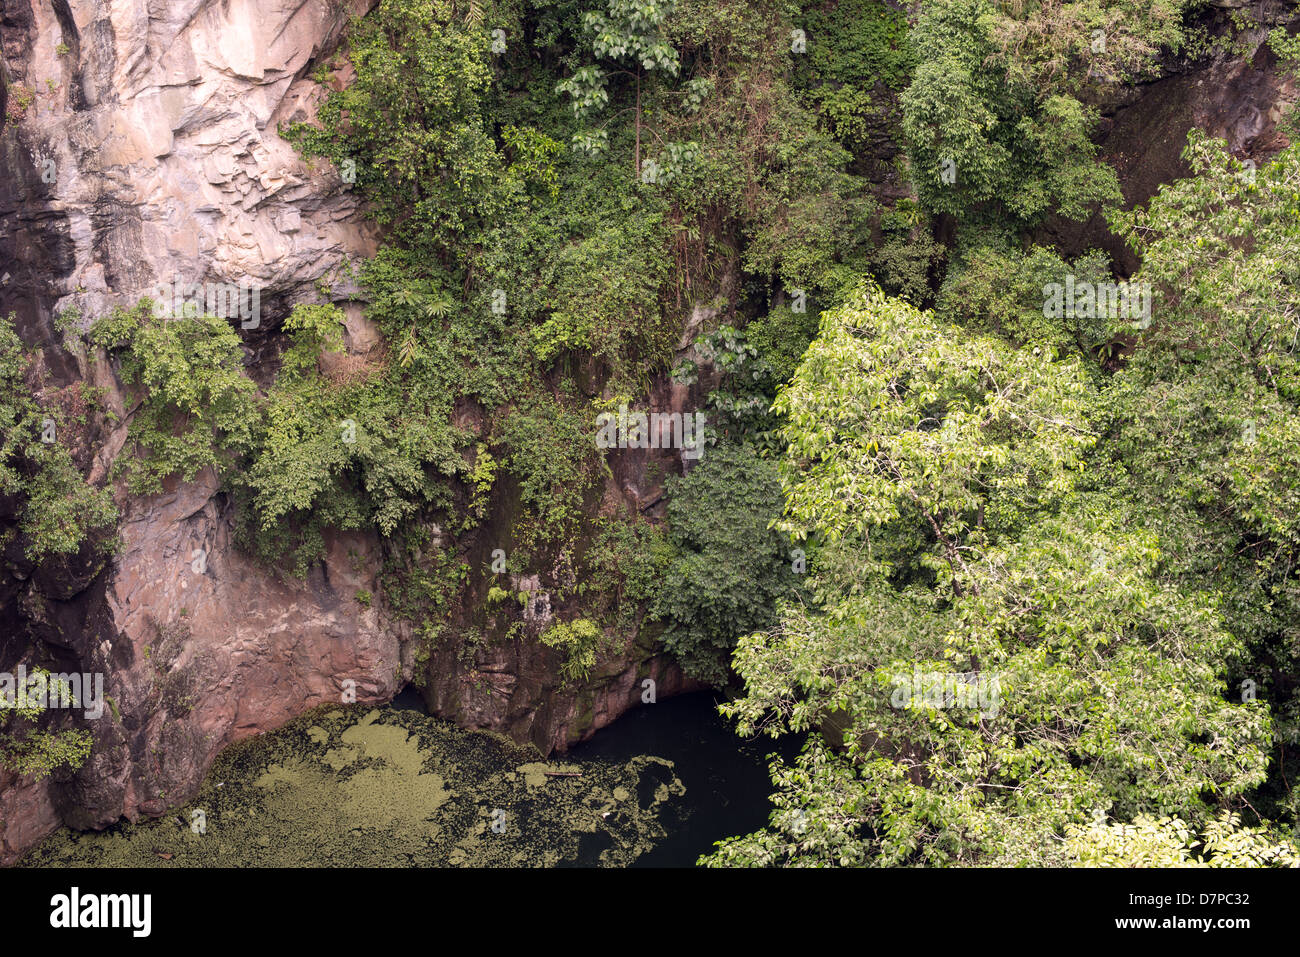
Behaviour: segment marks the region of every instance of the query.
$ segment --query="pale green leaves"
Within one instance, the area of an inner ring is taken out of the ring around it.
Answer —
[[[813,602],[786,605],[778,629],[741,638],[732,661],[747,693],[723,708],[745,731],[822,730],[839,751],[813,740],[794,766],[774,769],[782,808],[767,831],[722,845],[713,863],[1064,863],[1059,834],[1100,805],[1120,815],[1184,813],[1204,818],[1203,795],[1239,795],[1265,779],[1272,722],[1262,702],[1235,702],[1226,695],[1225,667],[1243,648],[1228,630],[1217,595],[1173,586],[1149,515],[1084,466],[1097,461],[1099,397],[1081,362],[962,330],[865,286],[849,304],[823,314],[821,332],[777,403],[789,449],[780,466],[787,504],[783,527],[814,542]],[[1000,687],[996,710],[890,694],[909,675],[972,674]]]
[[[1031,509],[1069,492],[1092,438],[1087,421],[1088,386],[1079,361],[1057,361],[1045,350],[1014,349],[996,339],[965,336],[907,305],[867,288],[856,302],[823,316],[821,337],[811,346],[797,375],[776,400],[776,411],[788,417],[785,437],[791,446],[782,468],[787,487],[787,529],[804,536],[811,527],[832,540],[851,533],[868,537],[910,511],[940,530],[945,541],[954,542],[969,528],[986,520],[980,509],[993,496],[1006,496],[999,508]]]
[[[1300,852],[1293,842],[1278,838],[1265,828],[1243,827],[1238,815],[1225,812],[1219,818],[1207,823],[1199,834],[1188,823],[1177,817],[1155,818],[1141,814],[1130,823],[1109,820],[1100,814],[1087,825],[1071,825],[1067,832],[1067,850],[1075,864],[1082,866],[1127,867],[1300,867]]]
[[[586,66],[576,71],[573,76],[557,84],[556,88],[557,92],[570,94],[574,116],[580,120],[585,120],[594,112],[604,107],[609,101],[606,76],[593,66]]]
[[[606,14],[596,11],[588,12],[584,18],[584,28],[593,38],[593,51],[597,57],[611,59],[621,62],[631,60],[646,71],[657,70],[676,76],[680,66],[678,52],[658,33],[671,9],[672,4],[638,0],[609,0]]]

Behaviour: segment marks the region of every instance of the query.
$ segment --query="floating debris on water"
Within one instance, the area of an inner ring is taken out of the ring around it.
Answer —
[[[539,761],[537,753],[492,733],[466,730],[411,710],[328,707],[311,712],[279,730],[233,745],[218,758],[195,800],[163,817],[86,833],[63,829],[32,850],[23,863],[28,866],[248,867],[253,866],[627,866],[666,837],[664,820],[686,793],[671,761],[643,754],[624,763]]]

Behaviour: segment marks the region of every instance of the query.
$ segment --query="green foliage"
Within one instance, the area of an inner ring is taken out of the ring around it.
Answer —
[[[559,649],[564,652],[565,658],[561,665],[561,674],[567,681],[578,682],[585,681],[594,665],[598,646],[604,634],[596,623],[582,618],[568,622],[557,622],[539,638],[545,646]]]
[[[816,312],[807,309],[801,313],[796,313],[788,305],[772,309],[751,321],[744,331],[746,337],[756,350],[758,355],[771,371],[771,378],[779,384],[788,381],[798,366],[807,348],[816,336],[819,322]]]
[[[106,533],[118,520],[110,489],[97,489],[86,482],[62,439],[71,424],[59,409],[42,407],[28,381],[29,358],[14,328],[14,316],[0,319],[0,494],[6,501],[0,516],[0,544],[7,545],[15,535],[20,536],[27,559],[34,562],[77,553],[88,540],[97,539],[102,550],[112,545]],[[52,427],[54,442],[41,441]]]
[[[89,732],[82,730],[69,730],[54,732],[39,730],[12,732],[0,727],[0,764],[20,775],[29,775],[42,778],[62,767],[76,769],[82,766],[90,756],[92,741]]]
[[[127,474],[131,492],[156,493],[169,475],[190,481],[201,468],[213,466],[239,501],[237,534],[241,543],[270,563],[290,554],[294,572],[301,575],[324,554],[324,531],[372,528],[387,536],[422,510],[451,504],[446,479],[467,471],[458,449],[464,438],[449,422],[452,397],[434,381],[410,379],[392,364],[371,360],[339,377],[321,373],[321,356],[341,351],[343,312],[333,305],[300,305],[282,326],[289,339],[276,379],[262,397],[244,372],[239,335],[222,319],[205,316],[163,320],[151,315],[147,301],[132,310],[118,310],[94,324],[87,340],[120,356],[123,380],[139,389],[141,402],[128,433],[135,454],[122,454],[115,467]]]
[[[602,621],[624,631],[632,629],[640,612],[654,596],[662,580],[664,567],[672,560],[673,551],[661,526],[652,525],[644,520],[602,517],[596,521],[596,532],[583,557],[584,573],[579,579],[578,591],[584,598],[585,606]]]
[[[1077,283],[1113,283],[1109,262],[1103,253],[1093,251],[1069,263],[1050,249],[1035,245],[1024,251],[995,241],[980,241],[962,247],[950,267],[936,304],[937,311],[971,328],[994,334],[1019,344],[1034,343],[1064,351],[1092,354],[1118,333],[1132,331],[1130,322],[1121,331],[1111,317],[1050,317],[1044,315],[1045,286],[1065,283],[1066,275],[1073,275]]]
[[[817,76],[825,83],[870,89],[877,81],[896,91],[904,89],[917,62],[909,37],[906,16],[878,0],[845,0],[830,7],[805,2],[799,19],[808,36],[807,55]]]
[[[74,555],[88,540],[95,541],[102,554],[112,550],[113,539],[108,533],[118,520],[118,512],[108,488],[96,489],[86,481],[66,450],[61,448],[49,451],[35,451],[32,460],[37,471],[25,484],[25,500],[19,520],[19,529],[26,542],[25,554],[29,560],[39,562],[56,555]]]
[[[440,4],[384,2],[357,27],[348,52],[358,79],[345,90],[331,92],[320,112],[320,127],[298,126],[289,133],[306,153],[357,164],[357,187],[375,203],[380,221],[392,225],[391,244],[364,272],[374,296],[369,311],[413,375],[435,378],[456,395],[479,394],[493,408],[510,400],[509,385],[527,383],[537,362],[547,366],[570,355],[594,355],[622,384],[640,377],[638,366],[662,361],[673,338],[658,301],[669,267],[663,203],[606,165],[594,171],[560,150],[567,123],[553,94],[538,96],[534,81],[507,68],[507,83],[522,83],[530,98],[491,86],[494,69],[487,31],[466,26]],[[654,5],[610,12],[610,16],[663,17]],[[605,54],[632,55],[614,43]],[[639,25],[633,32],[650,44]]]
[[[708,417],[716,433],[737,441],[749,439],[767,448],[771,445],[769,433],[772,426],[769,411],[777,383],[776,372],[749,338],[750,329],[738,330],[725,324],[713,332],[700,336],[694,344],[694,355],[723,375],[722,387],[709,393],[706,406],[718,414]],[[687,358],[673,370],[675,382],[690,385],[699,381],[699,365],[695,359]],[[774,309],[775,318],[768,318],[763,330],[769,333],[799,338],[798,323],[792,323],[794,331],[777,333],[774,327],[788,315],[801,316],[783,309]]]
[[[1292,80],[1300,73],[1300,35],[1289,37],[1286,27],[1279,26],[1269,32],[1267,42],[1270,49],[1277,58],[1281,67]],[[1300,121],[1294,104],[1285,107],[1283,115],[1278,124],[1278,129],[1294,141],[1296,132],[1300,132]]]
[[[1154,819],[1141,814],[1130,824],[1095,817],[1087,826],[1075,824],[1067,828],[1067,852],[1076,866],[1139,867],[1300,867],[1300,852],[1292,842],[1277,839],[1264,828],[1241,827],[1239,815],[1226,812],[1220,817],[1205,824],[1201,834],[1196,834],[1187,823],[1177,818]]]
[[[427,509],[447,506],[451,501],[446,479],[468,471],[458,449],[465,439],[449,422],[451,397],[426,382],[408,376],[392,363],[368,363],[342,381],[320,373],[316,356],[338,346],[343,313],[334,306],[299,306],[284,324],[293,343],[285,352],[280,372],[268,393],[251,441],[252,453],[246,465],[229,479],[243,505],[241,539],[269,558],[290,551],[298,574],[323,555],[323,530],[373,528],[386,537]]]
[[[1110,86],[1155,78],[1159,72],[1158,57],[1162,50],[1181,52],[1191,38],[1183,14],[1196,6],[1194,0],[1049,0],[1039,3],[999,3],[995,13],[990,3],[982,9],[998,48],[997,60],[1012,81],[1050,92],[1064,91],[1082,97],[1102,93]]]
[[[244,375],[240,338],[224,319],[208,316],[161,319],[152,314],[152,304],[145,299],[132,310],[119,310],[92,325],[88,338],[91,343],[120,354],[122,380],[139,390],[141,403],[129,427],[128,443],[139,455],[122,455],[116,466],[127,474],[129,490],[136,495],[161,492],[163,479],[175,475],[188,482],[204,467],[224,468],[233,456],[250,448],[257,416],[254,384]]]
[[[92,737],[88,731],[75,729],[51,731],[32,726],[46,709],[39,704],[22,704],[12,699],[8,702],[0,701],[0,766],[18,774],[43,778],[61,767],[80,768],[90,756]],[[61,685],[44,668],[33,668],[28,673],[28,680],[38,676],[51,686]],[[65,685],[59,695],[71,697]]]
[[[636,104],[634,108],[637,146],[633,173],[640,173],[641,111],[640,106],[642,74],[658,72],[676,76],[680,68],[679,54],[661,32],[673,7],[671,0],[607,0],[605,12],[590,10],[583,15],[583,34],[590,38],[591,52],[597,59],[633,67],[628,73],[634,78]],[[586,66],[556,85],[556,91],[570,96],[575,118],[583,122],[610,100],[607,90],[608,75],[594,66]],[[608,137],[593,135],[591,131],[579,130],[573,137],[573,145],[589,153],[602,151]]]
[[[660,32],[666,17],[672,9],[672,3],[663,3],[652,0],[607,0],[607,12],[589,11],[583,17],[583,30],[592,36],[592,49],[595,56],[620,62],[629,61],[648,71],[657,69],[674,75],[680,66],[677,53],[663,38]]]
[[[489,57],[490,34],[484,29],[470,27],[456,16],[451,5],[437,0],[383,0],[370,15],[353,22],[348,55],[357,72],[355,81],[325,97],[318,114],[322,128],[298,124],[286,132],[309,156],[325,156],[338,165],[355,164],[356,183],[374,203],[377,220],[394,228],[400,240],[444,258],[463,250],[462,236],[504,213],[512,190],[523,183],[504,174],[509,165],[493,135],[485,103],[492,74]]]
[[[546,273],[552,282],[547,304],[548,316],[532,330],[534,354],[541,363],[548,363],[561,354],[591,355],[604,363],[620,383],[632,378],[638,365],[662,363],[675,343],[676,331],[660,305],[660,295],[668,279],[668,264],[662,251],[667,242],[662,213],[646,202],[630,203],[599,221],[587,236],[578,238],[556,251]]]
[[[35,99],[35,91],[21,84],[7,84],[5,90],[7,99],[6,106],[6,118],[10,123],[20,121]]]
[[[492,457],[485,445],[480,443],[477,447],[473,466],[468,476],[471,492],[471,499],[468,512],[475,519],[482,519],[486,513],[486,509],[500,463]]]
[[[380,577],[386,608],[396,618],[412,623],[416,642],[413,654],[413,683],[422,687],[427,679],[427,666],[433,647],[446,637],[444,630],[460,591],[469,577],[470,569],[451,548],[438,546],[426,525],[414,524],[401,529],[386,542],[384,562]]]
[[[1300,251],[1300,154],[1289,148],[1254,174],[1241,168],[1222,145],[1193,132],[1185,155],[1194,175],[1163,188],[1151,203],[1116,222],[1144,257],[1138,278],[1153,284],[1153,321],[1111,392],[1115,455],[1144,503],[1149,519],[1176,557],[1179,580],[1222,593],[1236,633],[1250,645],[1250,660],[1239,665],[1237,678],[1254,680],[1277,720],[1275,754],[1284,763],[1269,797],[1296,811],[1283,780],[1295,778],[1294,748],[1285,747],[1300,728],[1300,702],[1289,677],[1300,665],[1300,521],[1296,507],[1300,502],[1300,362],[1296,334],[1298,255]]]
[[[901,105],[915,187],[925,207],[964,219],[1032,224],[1054,211],[1075,220],[1087,218],[1096,203],[1115,204],[1121,198],[1114,170],[1095,161],[1096,149],[1090,138],[1097,112],[1070,94],[1068,84],[1034,82],[1038,72],[1023,68],[1023,54],[1003,55],[999,40],[1009,19],[994,12],[993,0],[940,0],[925,7],[912,37],[920,60]]]
[[[931,238],[921,229],[922,217],[911,200],[900,200],[893,211],[881,216],[882,236],[879,246],[872,251],[869,261],[871,271],[883,290],[916,305],[922,305],[932,297],[932,275],[947,253],[946,247]]]
[[[821,334],[778,403],[790,447],[780,465],[787,512],[780,526],[816,544],[812,602],[785,605],[778,628],[742,637],[733,660],[747,693],[722,710],[738,719],[742,732],[838,728],[825,742],[816,734],[793,765],[776,764],[777,810],[767,831],[722,843],[709,863],[1060,864],[1057,836],[1101,806],[1119,817],[1183,814],[1202,824],[1225,802],[1264,781],[1271,727],[1261,701],[1233,703],[1226,696],[1226,672],[1243,647],[1229,631],[1219,597],[1202,589],[1173,587],[1160,540],[1135,519],[1141,508],[1090,471],[1103,404],[1080,361],[967,333],[867,288],[858,302],[823,315]],[[942,708],[903,693],[918,674],[976,674],[987,696],[975,707],[953,702]]]
[[[708,0],[679,0],[663,23],[663,36],[682,54],[682,81],[676,89],[660,84],[643,93],[642,109],[648,120],[637,136],[656,174],[639,192],[659,194],[671,202],[672,252],[679,308],[699,284],[711,296],[721,268],[733,261],[766,283],[778,278],[784,285],[812,290],[829,283],[847,259],[863,260],[876,205],[867,194],[865,178],[847,172],[853,156],[820,124],[814,102],[795,73],[799,58],[772,54],[789,49],[794,9],[782,0],[768,0],[736,6],[720,6]],[[611,150],[631,146],[611,118]],[[635,105],[635,97],[622,90],[615,105]]]
[[[488,590],[486,601],[487,605],[491,607],[499,604],[507,599],[514,597],[514,593],[506,589],[503,589],[495,585],[491,585]]]
[[[843,0],[831,6],[807,2],[796,22],[806,35],[806,54],[794,54],[795,76],[801,87],[808,88],[826,125],[847,147],[856,150],[870,146],[871,137],[885,135],[894,120],[889,98],[877,92],[878,83],[892,94],[906,88],[917,61],[910,39],[905,15],[878,0]]]
[[[342,310],[332,305],[298,305],[284,323],[282,329],[290,338],[291,343],[281,356],[280,379],[287,382],[309,377],[316,371],[320,354],[324,351],[336,353],[342,351],[342,337],[340,327],[345,320]]]
[[[491,291],[467,299],[452,292],[454,286],[464,285],[439,267],[429,268],[428,261],[413,251],[387,246],[362,267],[362,281],[371,295],[366,317],[376,325],[397,356],[386,380],[405,389],[442,397],[448,407],[457,396],[473,396],[492,406],[506,401],[529,380],[530,367],[524,343],[516,325],[519,308],[517,287],[512,284],[509,314],[499,315],[491,309]]]
[[[589,419],[547,396],[539,396],[527,404],[510,411],[501,426],[499,436],[505,450],[502,455],[502,464],[519,481],[521,498],[526,514],[521,527],[526,545],[572,532],[581,514],[585,498],[602,474],[601,470],[592,464],[597,452]]]
[[[984,537],[993,518],[1013,527],[1028,511],[1059,502],[1071,489],[1084,452],[1091,444],[1086,381],[1078,360],[1059,362],[1047,351],[1013,350],[993,339],[973,338],[868,288],[857,305],[823,314],[820,338],[807,352],[795,382],[778,396],[776,410],[786,417],[789,450],[781,465],[787,491],[785,527],[802,539],[812,529],[833,540],[902,518],[920,518],[944,544],[946,559],[928,564],[948,575],[967,536]],[[992,516],[979,507],[1000,498]]]
[[[780,510],[780,485],[772,462],[759,458],[750,447],[725,445],[710,449],[684,479],[670,479],[667,486],[670,557],[651,605],[651,616],[665,622],[664,642],[689,675],[724,686],[728,679],[728,660],[738,634],[773,626],[776,601],[794,593],[794,573],[788,540],[768,528]]]

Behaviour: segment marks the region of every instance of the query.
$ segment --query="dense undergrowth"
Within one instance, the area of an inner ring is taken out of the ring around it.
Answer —
[[[240,334],[222,319],[155,319],[147,302],[99,319],[86,337],[142,401],[117,469],[135,495],[213,466],[236,501],[244,547],[303,575],[322,555],[327,530],[372,529],[387,542],[383,600],[435,642],[470,571],[462,545],[494,521],[513,572],[568,570],[555,585],[580,612],[531,637],[561,652],[564,681],[586,680],[606,634],[652,628],[689,673],[733,690],[729,712],[743,733],[813,731],[795,763],[773,765],[775,811],[769,829],[722,843],[708,864],[1294,863],[1296,683],[1300,654],[1300,392],[1294,295],[1300,236],[1300,154],[1289,148],[1255,171],[1194,130],[1186,148],[1187,172],[1140,209],[1124,211],[1116,172],[1098,158],[1097,121],[1124,86],[1156,77],[1169,58],[1223,54],[1249,25],[1238,12],[1219,23],[1189,0],[1014,3],[936,0],[910,17],[883,2],[540,0],[491,3],[384,0],[313,73],[326,92],[316,121],[282,131],[309,160],[350,170],[388,240],[356,273],[382,347],[342,363],[344,312],[326,296],[283,319],[278,371],[263,389],[243,372]],[[694,390],[709,421],[704,459],[665,484],[666,522],[598,511],[611,460],[592,440],[598,416],[671,379]],[[32,555],[72,547],[55,533],[112,523],[101,491],[77,488],[60,453],[19,441],[40,410],[17,404],[5,416],[4,491],[24,498],[19,527]],[[1080,223],[1100,211],[1142,260],[1138,275],[1119,278],[1102,250],[1067,256],[1034,231],[1048,219]],[[1073,289],[1129,280],[1148,290],[1145,314],[1045,305],[1046,289],[1069,278]],[[915,693],[921,675],[958,673],[987,695],[976,708]],[[706,320],[689,352],[679,340],[697,306]],[[22,377],[11,348],[0,341],[7,381]],[[515,594],[494,586],[487,603],[506,608]]]

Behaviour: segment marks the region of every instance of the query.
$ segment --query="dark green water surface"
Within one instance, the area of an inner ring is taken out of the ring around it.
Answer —
[[[253,866],[690,866],[719,839],[763,826],[769,809],[765,754],[777,748],[770,740],[749,743],[736,737],[716,712],[715,696],[703,692],[640,707],[565,755],[548,761],[498,735],[461,729],[422,713],[417,696],[406,694],[384,709],[323,707],[276,731],[235,745],[220,756],[195,799],[156,820],[123,823],[98,833],[57,832],[27,855],[26,866],[248,867]]]

